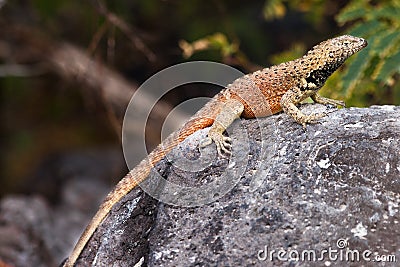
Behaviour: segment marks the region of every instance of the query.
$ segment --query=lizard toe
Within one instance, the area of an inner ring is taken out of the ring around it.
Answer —
[[[309,124],[313,124],[318,122],[318,120],[327,115],[324,113],[318,113],[316,114],[306,115],[299,120],[300,124],[302,125],[304,129],[306,129],[306,125]]]
[[[200,141],[199,146],[201,148],[203,148],[211,144],[212,144],[213,141],[211,137],[208,137],[204,138],[204,139]]]
[[[231,138],[225,136],[219,133],[210,132],[207,138],[203,139],[198,146],[203,147],[209,145],[213,142],[216,144],[218,155],[225,157],[232,154],[231,153],[232,145],[231,146],[232,141]]]
[[[231,138],[227,137],[221,136],[222,138],[215,139],[214,142],[216,143],[218,154],[223,157],[225,157],[229,155],[231,155],[231,151],[232,147],[231,142]]]
[[[312,114],[305,117],[305,123],[317,123],[319,119],[320,119],[325,116],[327,115],[324,113],[319,113],[317,114]]]
[[[231,155],[231,146],[229,144],[223,143],[216,143],[217,147],[218,154],[223,157],[228,157],[226,156]]]

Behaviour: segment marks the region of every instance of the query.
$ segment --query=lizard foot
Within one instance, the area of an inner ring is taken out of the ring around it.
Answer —
[[[301,125],[302,123],[303,128],[306,129],[306,125],[307,123],[311,124],[313,123],[317,123],[318,120],[327,115],[324,113],[319,113],[317,114],[305,115],[299,118],[298,121]]]
[[[231,142],[231,138],[230,138],[218,133],[209,132],[208,137],[202,140],[199,145],[200,147],[204,147],[209,145],[213,143],[213,142],[216,144],[218,153],[220,156],[225,157],[228,155],[231,155],[231,149],[232,147]]]

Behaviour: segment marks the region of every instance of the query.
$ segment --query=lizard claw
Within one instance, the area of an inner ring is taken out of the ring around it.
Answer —
[[[199,146],[201,148],[205,147],[211,144],[212,144],[213,141],[212,140],[210,137],[208,137],[204,138],[204,139],[200,141]]]
[[[213,143],[213,141],[216,145],[218,154],[223,157],[226,157],[227,155],[231,155],[231,151],[232,147],[231,142],[231,138],[230,138],[218,133],[209,133],[208,137],[202,140],[199,145],[200,147],[204,147],[209,145]]]
[[[231,142],[231,138],[223,136],[222,135],[222,140],[214,140],[215,143],[217,147],[218,154],[223,157],[228,156],[226,155],[231,155],[231,151],[232,147]]]

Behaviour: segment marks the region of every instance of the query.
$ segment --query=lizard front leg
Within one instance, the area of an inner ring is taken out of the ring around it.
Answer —
[[[307,123],[316,123],[317,120],[326,115],[324,114],[317,114],[305,115],[298,109],[296,105],[300,103],[304,99],[310,95],[296,87],[297,88],[292,88],[285,93],[282,97],[280,101],[281,106],[283,111],[292,117],[297,123],[301,124],[305,129]]]
[[[324,105],[328,104],[336,106],[341,106],[345,107],[345,102],[343,101],[332,99],[327,98],[323,97],[316,93],[310,96],[312,100],[316,103],[324,104]]]
[[[224,153],[229,154],[231,153],[231,138],[224,136],[223,133],[232,123],[235,120],[240,117],[244,109],[244,105],[240,101],[233,99],[229,99],[224,104],[220,111],[216,117],[209,131],[207,138],[201,141],[200,147],[204,147],[211,144],[212,142],[216,143],[218,154],[224,157]]]

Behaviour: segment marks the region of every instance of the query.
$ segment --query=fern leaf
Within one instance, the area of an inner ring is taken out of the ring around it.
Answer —
[[[362,22],[357,23],[349,30],[349,34],[354,35],[352,36],[365,37],[372,36],[375,32],[379,31],[385,28],[385,24],[379,21],[375,20],[370,20],[372,21]]]
[[[400,12],[400,7],[393,5],[389,5],[391,4],[387,5],[386,5],[371,13],[371,16],[372,14],[374,18],[379,19],[388,19],[394,21],[398,21],[399,16]]]
[[[345,24],[347,22],[359,19],[364,17],[366,12],[367,6],[361,1],[350,1],[350,2],[347,6],[343,8],[338,16],[336,16],[336,21],[341,25]]]
[[[375,72],[376,79],[376,80],[385,82],[386,83],[393,74],[397,72],[397,73],[400,72],[400,51],[397,51],[394,55],[386,59],[381,66],[378,67]]]
[[[388,31],[388,32],[382,35],[380,35],[380,37],[377,41],[376,45],[374,45],[374,51],[375,51],[381,56],[379,57],[383,57],[389,53],[390,50],[391,52],[394,48],[399,46],[400,36],[400,32],[398,31]]]

